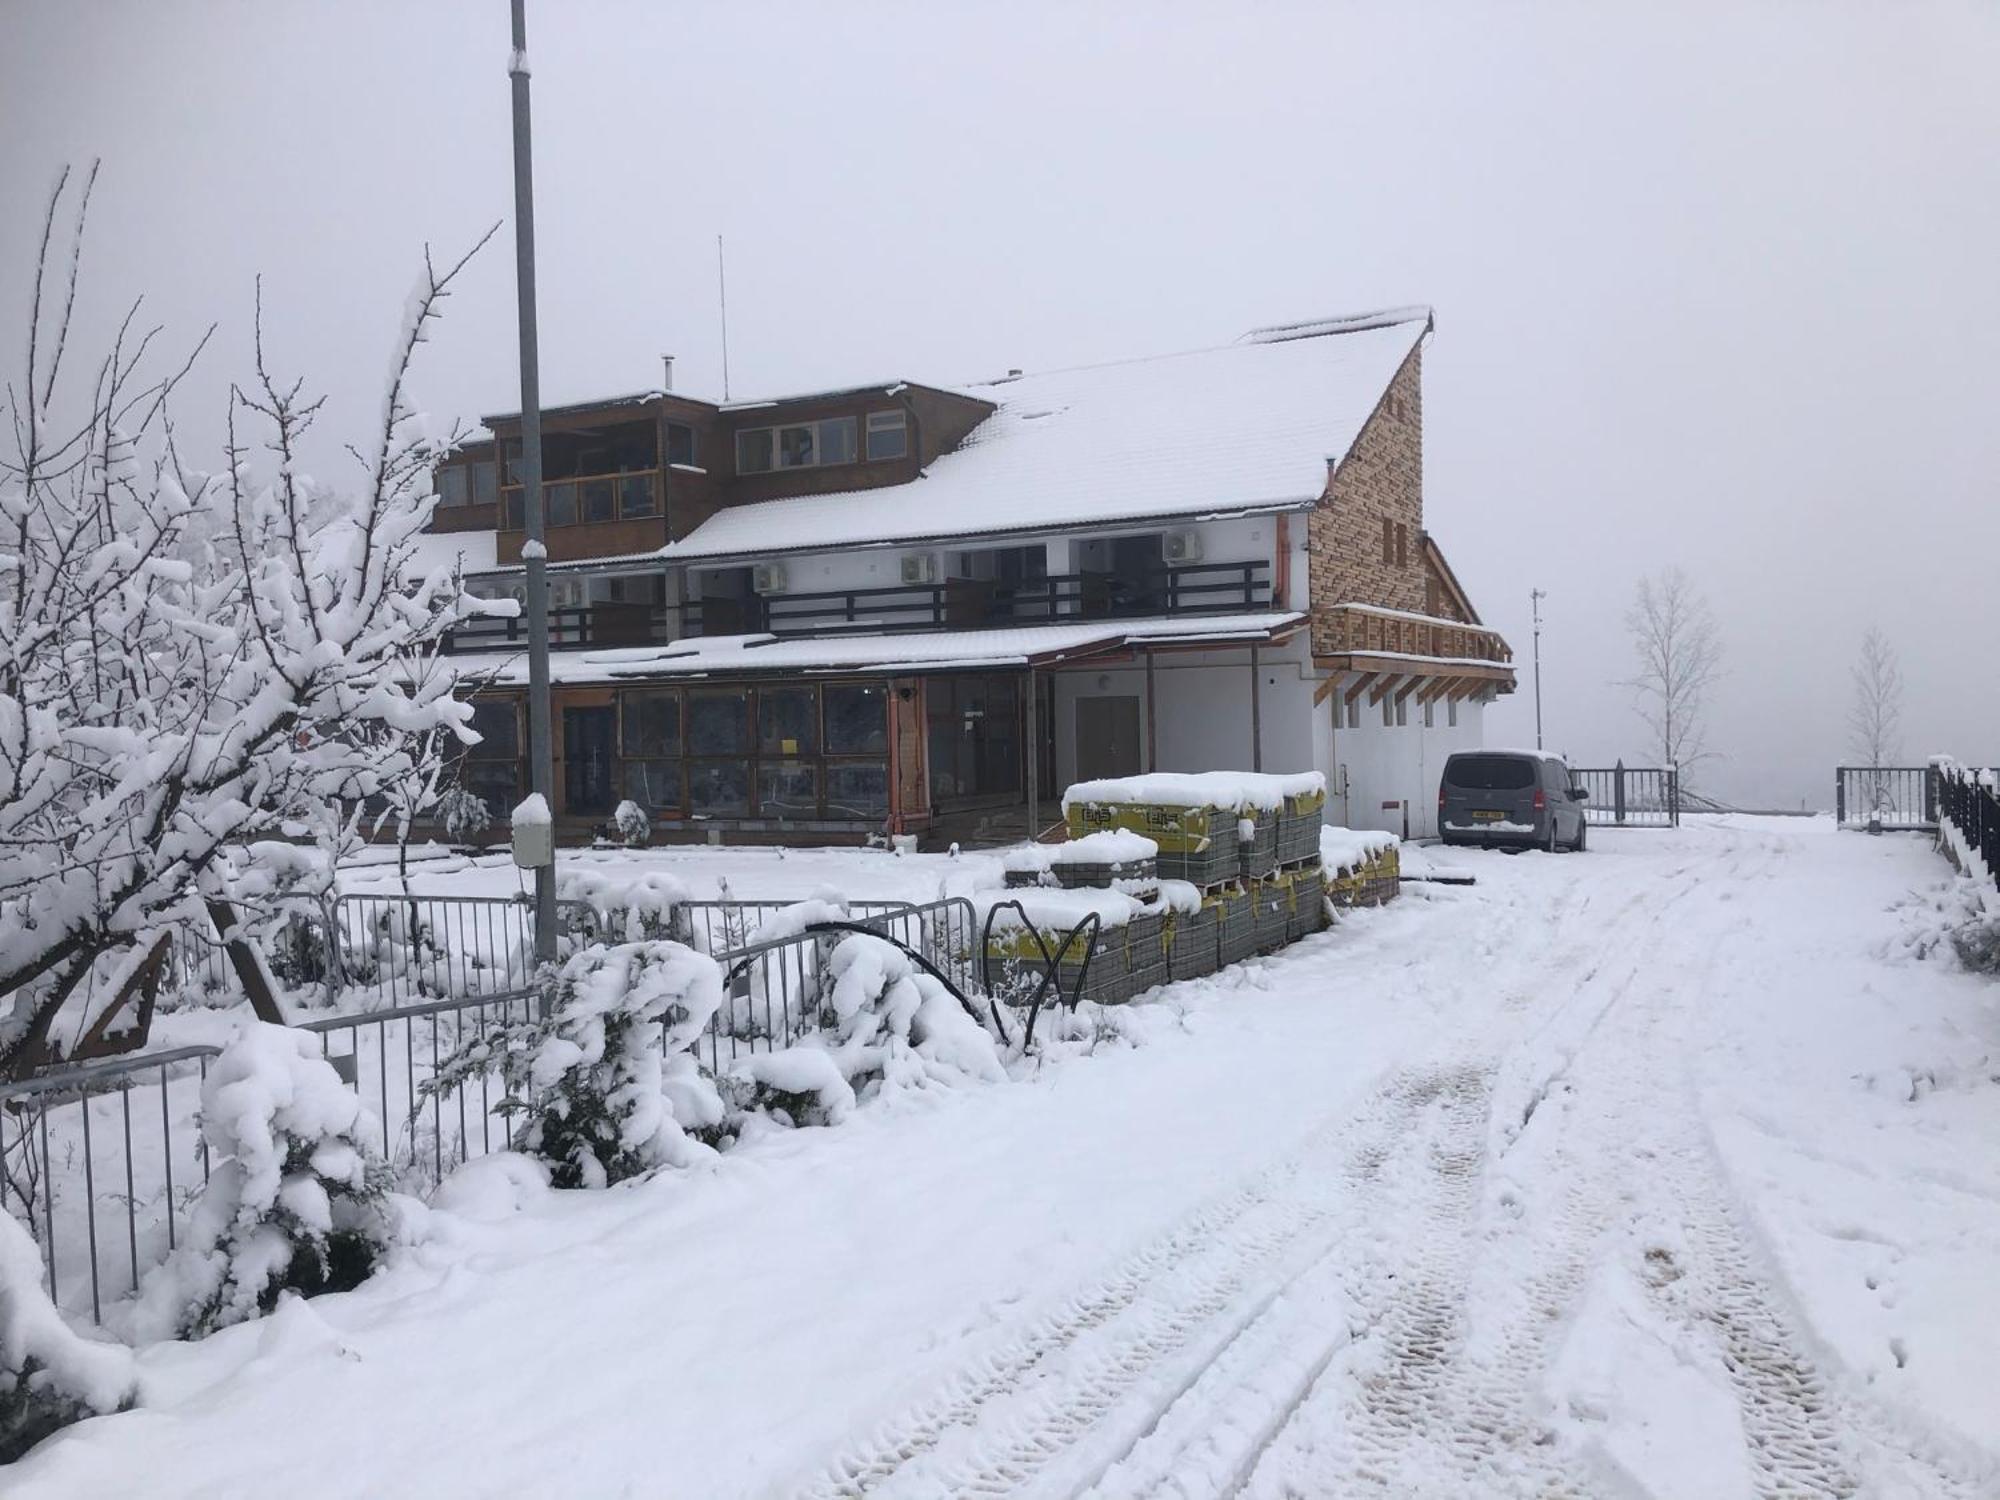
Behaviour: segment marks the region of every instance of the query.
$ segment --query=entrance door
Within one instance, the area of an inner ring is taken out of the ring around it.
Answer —
[[[609,814],[612,808],[612,760],[616,710],[607,706],[563,709],[564,779],[565,813],[582,816]]]
[[[1077,780],[1082,781],[1139,774],[1142,765],[1140,737],[1140,699],[1136,696],[1093,696],[1076,700],[1076,748]]]

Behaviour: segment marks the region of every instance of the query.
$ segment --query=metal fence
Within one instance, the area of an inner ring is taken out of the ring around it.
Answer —
[[[1934,783],[1938,816],[1963,841],[1964,849],[1984,862],[1986,877],[2000,885],[2000,771],[1949,766],[1936,768]]]
[[[1590,826],[1645,827],[1679,827],[1681,800],[1678,772],[1670,767],[1625,767],[1621,761],[1610,768],[1571,768],[1572,783],[1580,783],[1586,788],[1585,817]]]
[[[1936,829],[1938,813],[1937,779],[1933,766],[1842,766],[1836,768],[1836,820],[1841,827],[1879,827],[1886,830],[1928,831]]]
[[[369,1009],[396,1008],[439,1000],[522,994],[532,983],[534,969],[533,905],[521,896],[480,897],[369,893],[343,895],[330,905],[328,920],[332,933],[329,995],[334,1004],[353,1009],[357,1000],[367,1000]],[[579,902],[560,903],[558,919],[567,925],[589,910]]]
[[[196,1046],[53,1070],[26,1081],[0,1084],[0,1211],[10,1212],[29,1226],[43,1253],[50,1289],[59,1307],[102,1321],[104,1303],[136,1292],[143,1274],[175,1248],[210,1165],[196,1120],[209,1061],[220,1049]]]

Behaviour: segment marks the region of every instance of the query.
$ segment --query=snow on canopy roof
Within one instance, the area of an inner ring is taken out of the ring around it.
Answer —
[[[1299,612],[1114,621],[995,630],[781,639],[766,635],[689,638],[665,645],[551,653],[551,678],[556,683],[595,683],[773,672],[889,674],[1008,667],[1104,653],[1132,645],[1271,640],[1289,635],[1305,618]],[[527,680],[525,653],[453,654],[440,659],[447,668],[491,686],[519,686]]]
[[[1196,351],[1010,378],[964,389],[999,406],[955,449],[938,457],[918,480],[898,486],[774,500],[726,508],[660,554],[670,560],[804,550],[1303,508],[1325,492],[1329,462],[1342,462],[1387,388],[1430,324],[1420,309],[1405,320],[1356,326],[1314,325],[1323,335],[1299,333]]]

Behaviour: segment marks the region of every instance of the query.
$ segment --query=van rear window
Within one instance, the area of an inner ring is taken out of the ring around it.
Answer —
[[[1529,788],[1536,783],[1536,763],[1524,758],[1496,755],[1453,756],[1448,763],[1445,774],[1446,784],[1469,790],[1516,790]]]

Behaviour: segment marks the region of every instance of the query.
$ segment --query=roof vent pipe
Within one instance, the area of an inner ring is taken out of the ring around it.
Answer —
[[[673,389],[673,376],[674,356],[670,354],[661,354],[663,366],[663,390],[670,393]]]
[[[1022,369],[1018,368],[1010,368],[1007,373],[1009,379],[1014,379],[1019,378],[1023,373]]]

